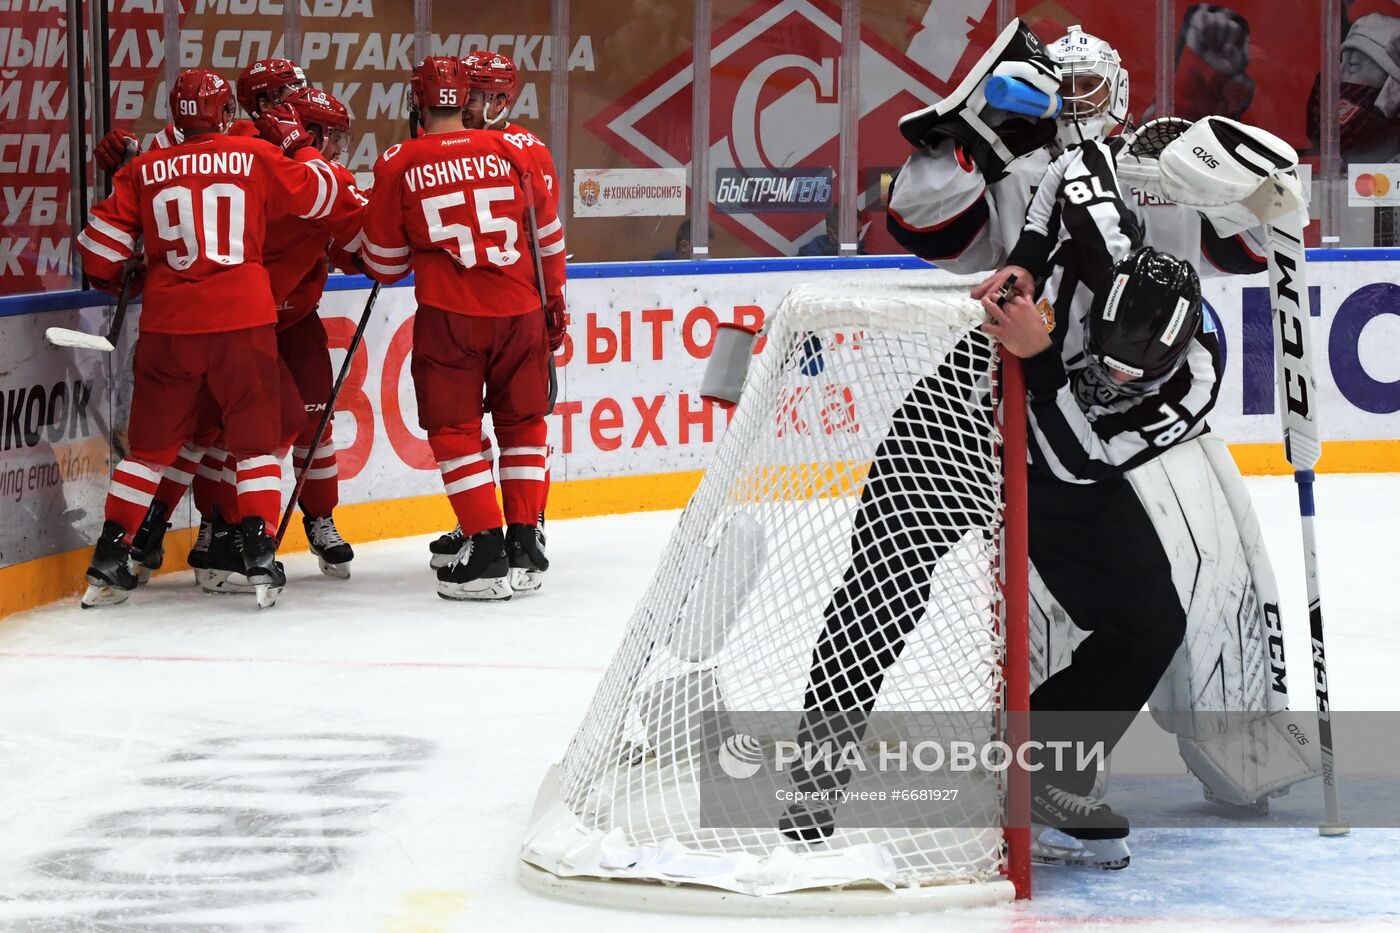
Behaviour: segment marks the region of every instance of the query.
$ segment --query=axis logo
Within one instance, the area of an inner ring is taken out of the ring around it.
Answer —
[[[823,0],[759,0],[730,21],[716,27],[711,41],[709,178],[790,174],[790,170],[835,170],[839,164],[841,28],[840,8]],[[898,132],[898,117],[936,102],[953,88],[952,76],[961,73],[991,40],[990,0],[932,0],[920,24],[911,29],[908,53],[902,52],[871,29],[862,27],[859,72],[860,209],[875,206],[880,198],[878,170],[901,164],[911,149]],[[690,52],[678,56],[589,121],[588,128],[612,148],[641,166],[689,167],[693,60]],[[793,255],[801,244],[824,231],[823,209],[805,211],[721,214],[714,222],[755,248]]]

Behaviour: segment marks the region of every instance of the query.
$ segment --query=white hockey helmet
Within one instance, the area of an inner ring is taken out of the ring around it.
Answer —
[[[1128,119],[1129,77],[1118,53],[1107,41],[1084,32],[1078,24],[1070,26],[1066,35],[1048,46],[1049,55],[1061,69],[1063,108],[1059,118],[1059,142],[1066,147],[1090,139],[1102,140]]]

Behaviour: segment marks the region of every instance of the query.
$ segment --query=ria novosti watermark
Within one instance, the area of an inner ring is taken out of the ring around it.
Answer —
[[[807,772],[906,772],[966,774],[1007,772],[1014,766],[1031,773],[1048,769],[1055,772],[1098,770],[1106,766],[1108,753],[1104,742],[1087,743],[1058,740],[1043,742],[1029,740],[1013,746],[1006,741],[934,740],[881,739],[873,742],[801,742],[794,740],[778,740],[766,745],[747,733],[735,733],[722,742],[715,754],[716,762],[725,775],[736,780],[750,779],[769,763],[763,752],[771,747],[771,769],[779,774],[799,768]]]

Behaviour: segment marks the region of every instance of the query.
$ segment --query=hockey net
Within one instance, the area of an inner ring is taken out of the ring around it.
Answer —
[[[993,812],[969,815],[963,829],[842,825],[840,810],[830,839],[795,842],[772,825],[735,827],[704,820],[700,802],[706,755],[714,756],[723,711],[769,711],[798,727],[813,679],[814,649],[836,629],[852,648],[847,660],[881,651],[893,636],[889,620],[899,600],[924,604],[882,680],[855,663],[840,676],[875,697],[874,711],[973,711],[996,723],[1006,709],[1025,709],[1025,623],[1006,636],[1008,609],[1024,620],[1025,562],[1005,561],[1007,541],[1025,507],[1008,510],[1002,457],[1024,484],[1024,430],[1023,391],[1003,393],[1018,405],[1000,405],[1001,382],[1019,378],[1018,368],[1000,367],[979,326],[984,310],[967,295],[977,280],[930,270],[800,286],[788,293],[770,322],[726,434],[678,524],[576,736],[540,791],[522,852],[521,879],[549,893],[602,903],[654,903],[680,896],[698,898],[682,910],[735,910],[735,900],[699,892],[743,892],[741,911],[837,896],[837,910],[917,909],[914,899],[969,904],[1004,901],[1028,882],[1026,840],[1001,825],[1011,771],[983,774],[994,793],[967,803]],[[849,582],[855,550],[871,547],[859,513],[874,508],[906,510],[902,531],[919,540],[876,546],[861,566],[881,579],[882,599],[850,602],[841,621],[832,622],[834,594]],[[869,478],[875,460],[884,476],[933,477],[934,488],[953,491],[947,502],[877,501],[885,488]],[[910,575],[881,564],[932,540],[941,541],[929,582],[892,593]],[[893,433],[942,442],[880,446]],[[778,736],[746,736],[756,757]]]

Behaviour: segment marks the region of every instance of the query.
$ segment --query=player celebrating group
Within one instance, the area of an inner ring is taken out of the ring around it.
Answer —
[[[230,135],[249,136],[259,132],[252,121],[269,112],[286,116],[290,107],[307,131],[297,149],[287,153],[297,160],[321,162],[329,167],[348,196],[345,207],[326,218],[309,221],[287,215],[270,219],[262,256],[278,311],[278,346],[282,367],[280,390],[283,447],[292,447],[294,468],[305,464],[319,419],[329,399],[332,379],[326,332],[316,311],[328,273],[328,255],[338,255],[337,264],[347,268],[351,257],[341,251],[359,237],[359,207],[365,203],[351,175],[337,160],[347,146],[350,121],[346,107],[324,90],[309,88],[302,69],[284,58],[253,62],[237,79],[237,100],[250,119],[234,122]],[[193,483],[195,505],[201,516],[199,534],[188,559],[200,584],[209,593],[245,592],[253,588],[242,574],[238,540],[234,465],[222,442],[216,410],[205,402],[194,434],[167,469],[140,531],[133,540],[133,560],[142,581],[163,562],[163,537],[176,506]],[[335,449],[329,426],[311,461],[300,499],[306,536],[325,574],[347,578],[353,551],[337,531],[331,513],[339,501]],[[124,153],[135,150],[135,137],[115,130],[98,147],[99,158],[110,170]],[[174,125],[155,137],[152,148],[161,149],[183,138]]]
[[[267,140],[227,136],[234,114],[232,87],[216,73],[193,68],[182,73],[171,88],[170,107],[180,139],[174,145],[139,156],[114,175],[114,194],[97,206],[79,239],[86,274],[94,281],[115,289],[144,239],[146,282],[135,361],[129,452],[115,470],[106,506],[106,520],[89,568],[84,607],[124,601],[137,582],[130,565],[130,545],[157,488],[163,469],[172,463],[192,435],[202,396],[216,408],[226,447],[236,462],[236,485],[244,571],[258,590],[259,605],[271,605],[285,580],[272,546],[280,514],[281,466],[275,454],[279,444],[277,313],[262,261],[267,219],[283,213],[320,221],[345,208],[348,196],[324,160],[289,160],[284,153],[304,146],[308,136],[292,111],[261,121],[259,129]],[[223,299],[211,306],[211,293]]]
[[[421,427],[426,431],[466,544],[452,563],[437,570],[439,596],[450,599],[509,599],[513,593],[508,540],[541,571],[547,567],[536,533],[545,489],[550,353],[563,341],[564,240],[552,198],[545,197],[525,140],[519,136],[464,128],[463,110],[468,100],[468,76],[460,59],[429,56],[414,70],[410,100],[426,135],[387,149],[375,167],[375,181],[364,223],[363,258],[369,275],[386,285],[414,273],[418,309],[415,317],[412,371]],[[489,411],[501,452],[501,481],[505,531],[481,423]],[[538,205],[538,229],[533,228],[531,203]],[[542,264],[542,284],[536,277],[535,260]]]

